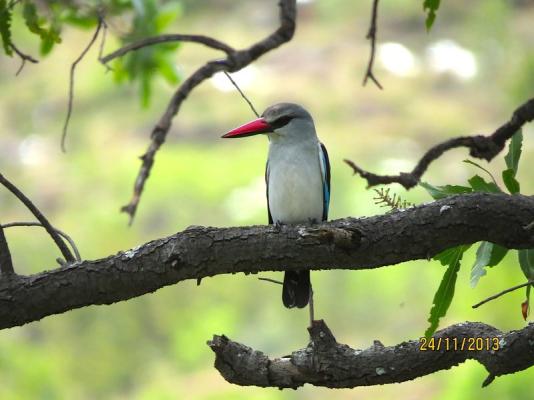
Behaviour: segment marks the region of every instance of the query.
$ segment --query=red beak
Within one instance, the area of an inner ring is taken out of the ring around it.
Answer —
[[[262,118],[257,118],[259,119],[254,120],[232,130],[221,137],[223,138],[229,138],[244,137],[272,131],[272,127]]]

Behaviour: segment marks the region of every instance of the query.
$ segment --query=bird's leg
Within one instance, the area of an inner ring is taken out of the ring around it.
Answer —
[[[309,307],[310,325],[311,328],[313,326],[314,316],[314,309],[313,294],[313,290],[311,284],[310,285],[310,290]]]
[[[279,231],[280,233],[283,225],[283,223],[281,221],[277,220],[276,221],[273,226],[274,226],[274,228],[275,232],[279,233]]]

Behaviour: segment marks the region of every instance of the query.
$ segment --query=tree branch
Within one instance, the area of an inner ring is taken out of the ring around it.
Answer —
[[[69,235],[62,231],[58,229],[53,227],[54,230],[69,243],[74,253],[76,261],[81,261],[81,257],[78,249],[73,239]],[[0,227],[4,229],[12,227],[44,227],[42,223],[38,222],[10,222],[12,223],[1,224]]]
[[[449,247],[486,240],[510,248],[534,248],[534,236],[524,228],[524,221],[534,221],[534,197],[487,193],[474,193],[448,197],[438,201],[403,210],[361,219],[348,218],[311,226],[261,226],[226,228],[192,227],[169,237],[158,239],[137,247],[100,260],[77,262],[64,267],[30,276],[17,276],[7,282],[0,280],[0,329],[19,325],[73,309],[94,304],[109,304],[142,295],[184,280],[227,274],[308,269],[370,269],[417,259],[427,259]]]
[[[66,138],[69,124],[73,109],[75,74],[76,67],[80,63],[96,41],[102,26],[106,26],[105,25],[103,17],[99,12],[98,17],[98,22],[92,37],[88,44],[82,51],[78,57],[71,65],[69,78],[69,82],[68,105],[67,112],[65,120],[63,127],[61,141],[61,148],[63,152],[66,152]]]
[[[202,44],[214,49],[222,51],[230,55],[236,51],[233,48],[222,42],[210,37],[202,35],[182,34],[165,34],[163,35],[146,38],[127,45],[101,58],[100,60],[104,65],[115,59],[123,56],[129,52],[137,50],[146,47],[162,43],[174,42],[178,41],[183,42],[190,42]]]
[[[482,385],[487,386],[495,377],[523,370],[534,364],[534,347],[531,343],[534,338],[534,323],[518,331],[512,331],[504,334],[496,328],[477,322],[468,322],[454,325],[439,331],[433,336],[434,350],[424,345],[424,340],[413,340],[396,345],[385,347],[377,340],[370,348],[358,350],[337,342],[323,320],[315,321],[309,330],[311,339],[307,348],[295,351],[289,356],[271,359],[263,353],[231,340],[224,336],[215,336],[207,343],[216,354],[215,366],[228,382],[244,386],[252,385],[261,387],[298,388],[306,383],[332,388],[349,388],[402,382],[453,367],[469,359],[474,359],[486,367],[489,375]]]
[[[281,25],[277,30],[264,39],[243,50],[235,50],[213,39],[209,43],[213,48],[216,44],[218,49],[226,51],[228,55],[225,59],[210,61],[198,69],[183,82],[171,99],[166,110],[152,131],[151,136],[151,142],[145,154],[141,156],[142,164],[134,185],[134,193],[129,203],[120,209],[129,215],[131,224],[135,215],[145,183],[149,176],[153,165],[156,153],[164,142],[171,126],[173,117],[177,114],[182,103],[196,86],[220,71],[234,72],[240,70],[271,50],[290,40],[293,36],[295,28],[296,10],[296,0],[279,0]],[[183,35],[207,45],[207,38],[193,35]],[[103,59],[107,60],[108,56]]]
[[[74,262],[75,260],[72,254],[66,245],[47,219],[36,206],[32,203],[30,199],[23,194],[19,189],[0,173],[0,183],[5,187],[23,203],[42,225],[46,230],[61,252],[67,262]]]
[[[379,175],[363,170],[350,160],[344,160],[353,170],[354,174],[359,174],[362,178],[366,179],[369,187],[381,184],[399,183],[407,189],[416,186],[432,161],[436,160],[448,150],[459,147],[466,147],[470,149],[470,155],[473,157],[490,161],[503,149],[506,142],[510,138],[525,124],[534,120],[534,97],[523,104],[515,110],[510,120],[497,129],[493,134],[486,136],[481,135],[461,137],[454,138],[439,144],[431,148],[420,160],[412,171],[408,173],[403,172],[398,175]]]
[[[0,273],[3,277],[15,274],[14,273],[14,270],[11,256],[7,241],[4,232],[3,227],[4,226],[0,225]]]
[[[23,69],[25,65],[26,61],[28,61],[32,63],[38,63],[38,60],[37,60],[30,55],[24,53],[19,49],[12,43],[11,42],[10,46],[20,58],[21,60],[21,64],[16,73],[15,76],[18,76]]]
[[[477,308],[484,304],[485,304],[502,296],[506,294],[519,289],[530,285],[534,285],[534,280],[528,280],[527,282],[513,286],[513,287],[500,291],[500,292],[489,297],[472,306],[472,308]]]
[[[380,90],[384,89],[374,75],[373,70],[376,48],[377,19],[378,15],[378,4],[379,0],[373,0],[371,19],[370,26],[367,34],[366,39],[370,40],[371,44],[370,55],[367,68],[364,77],[362,85],[365,86],[368,80],[371,79]]]

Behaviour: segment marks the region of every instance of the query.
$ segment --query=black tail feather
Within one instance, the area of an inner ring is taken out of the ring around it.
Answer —
[[[305,307],[309,302],[311,289],[310,276],[310,270],[302,270],[300,271],[286,271],[284,277],[282,297],[283,303],[285,307],[290,308],[296,307],[301,308]]]

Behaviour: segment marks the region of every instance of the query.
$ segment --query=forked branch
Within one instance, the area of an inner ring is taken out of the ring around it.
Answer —
[[[378,4],[379,0],[373,0],[370,26],[367,34],[366,39],[370,40],[370,54],[368,64],[365,75],[364,74],[363,85],[364,87],[370,78],[380,90],[384,88],[382,86],[374,75],[373,69],[374,65],[376,50],[377,19],[378,17]]]
[[[198,69],[183,82],[172,97],[164,113],[151,132],[151,142],[145,153],[141,156],[142,164],[134,185],[134,193],[129,203],[120,209],[129,215],[131,224],[135,215],[143,190],[152,168],[157,152],[166,139],[174,117],[178,112],[182,103],[193,90],[197,86],[220,71],[235,72],[245,67],[266,53],[292,39],[295,30],[296,8],[296,0],[279,0],[281,25],[271,35],[243,50],[235,50],[231,47],[219,41],[205,36],[195,35],[165,35],[160,37],[150,38],[127,46],[114,52],[102,58],[105,62],[136,49],[170,40],[182,40],[204,44],[215,49],[224,51],[228,56],[224,59],[209,61]]]
[[[486,136],[480,135],[460,137],[453,138],[437,145],[428,150],[411,172],[403,172],[397,175],[378,175],[364,170],[350,160],[344,160],[353,170],[354,174],[359,174],[362,178],[366,179],[369,187],[381,184],[399,183],[407,189],[416,186],[427,169],[432,162],[440,157],[447,151],[454,148],[463,147],[469,148],[471,156],[476,158],[483,159],[490,161],[503,149],[507,141],[525,124],[534,120],[534,97],[523,104],[515,110],[510,120],[500,127],[490,135]]]
[[[67,262],[70,263],[74,262],[75,260],[72,254],[57,232],[51,225],[46,217],[41,212],[31,201],[28,197],[23,194],[19,189],[1,174],[0,175],[0,183],[5,187],[23,203],[31,212],[42,225],[56,244]]]

